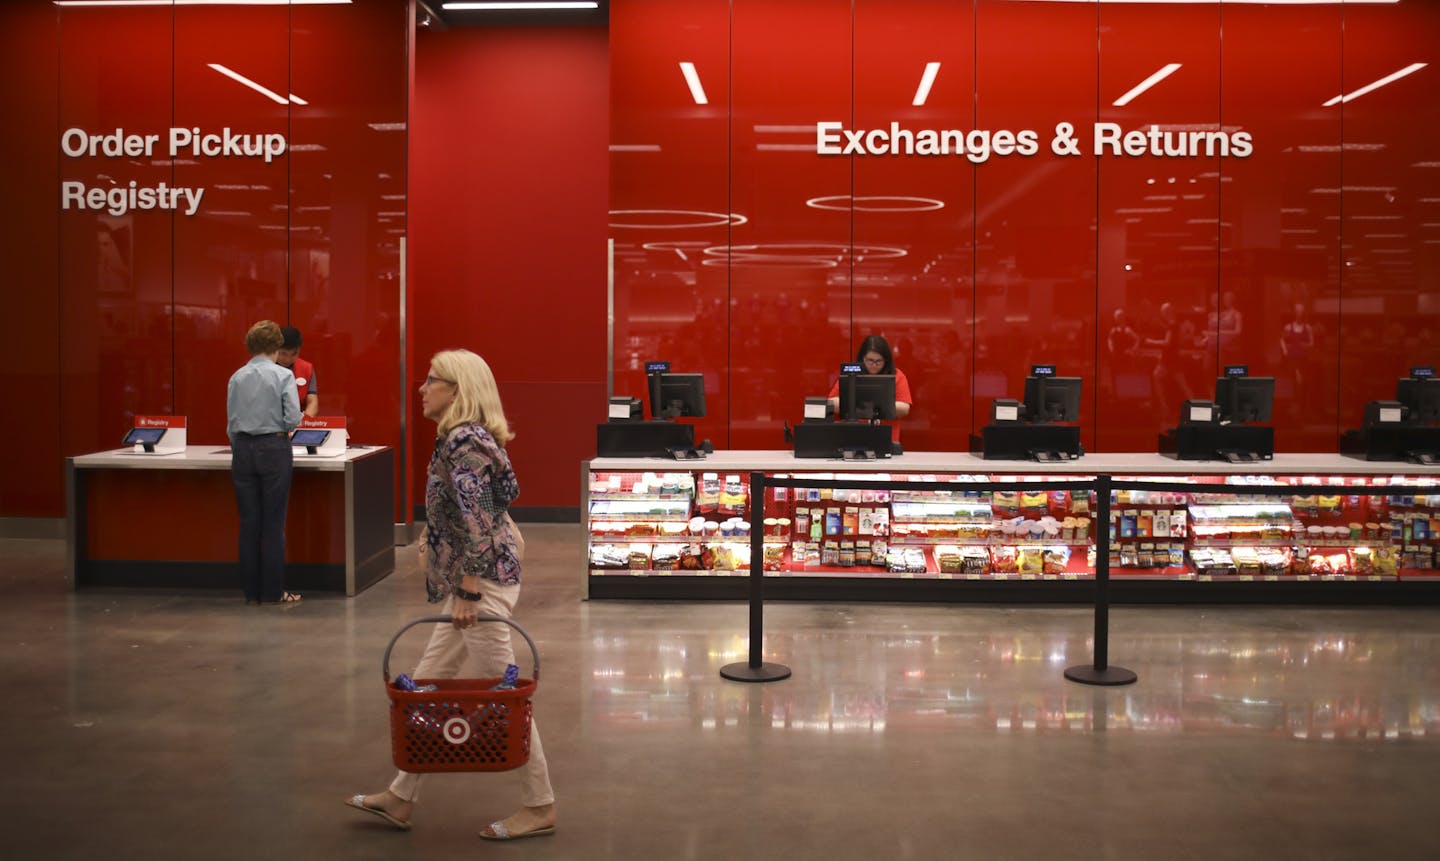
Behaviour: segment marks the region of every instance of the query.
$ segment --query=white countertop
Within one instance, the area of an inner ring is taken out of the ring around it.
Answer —
[[[229,470],[231,463],[230,449],[222,445],[190,445],[184,452],[170,455],[137,453],[130,447],[77,456],[70,459],[77,468],[165,470]],[[343,471],[347,463],[384,451],[386,446],[349,447],[341,454],[331,457],[298,453],[294,454],[294,469],[302,471]]]
[[[1025,461],[987,460],[967,452],[911,452],[890,458],[870,461],[800,458],[785,450],[717,451],[704,460],[678,461],[666,458],[596,458],[588,461],[590,471],[792,472],[821,473],[934,473],[1044,476],[1105,474],[1131,476],[1166,475],[1270,475],[1289,474],[1392,476],[1440,475],[1440,467],[1394,462],[1369,462],[1332,453],[1277,453],[1273,460],[1247,464],[1212,461],[1180,461],[1154,453],[1093,453],[1076,460],[1042,464]]]

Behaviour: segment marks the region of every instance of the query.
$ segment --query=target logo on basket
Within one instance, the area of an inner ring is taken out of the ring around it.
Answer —
[[[452,717],[443,724],[442,734],[446,741],[456,745],[464,744],[470,739],[472,731],[469,721],[462,717]]]

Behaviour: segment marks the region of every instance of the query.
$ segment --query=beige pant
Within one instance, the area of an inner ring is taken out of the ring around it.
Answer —
[[[416,678],[455,678],[469,655],[479,658],[478,674],[482,677],[502,677],[507,664],[517,663],[512,646],[510,626],[495,622],[480,622],[462,631],[447,623],[438,623],[412,676]],[[543,806],[555,802],[537,726],[532,719],[529,762],[520,769],[523,775],[522,804],[527,807]],[[479,613],[510,618],[520,592],[520,585],[506,586],[482,578],[481,591],[485,599],[479,603]],[[420,774],[399,771],[390,786],[390,791],[403,800],[418,801]],[[440,614],[452,614],[455,600],[452,596],[441,605]],[[527,675],[531,667],[521,664],[522,675]]]

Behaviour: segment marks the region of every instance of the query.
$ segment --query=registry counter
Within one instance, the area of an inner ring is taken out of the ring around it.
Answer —
[[[230,471],[230,449],[217,445],[193,445],[174,455],[141,454],[127,448],[67,458],[67,571],[71,587],[102,586],[173,588],[240,588],[237,559],[238,517]],[[352,597],[394,570],[394,451],[386,446],[355,446],[334,457],[296,454],[286,522],[286,587],[296,591],[336,591]]]

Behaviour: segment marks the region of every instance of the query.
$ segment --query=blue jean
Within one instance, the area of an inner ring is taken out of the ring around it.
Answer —
[[[238,433],[232,440],[232,476],[239,515],[239,533],[238,552],[242,588],[247,601],[277,602],[284,592],[285,521],[293,469],[292,451],[288,437],[277,434],[253,436]]]

